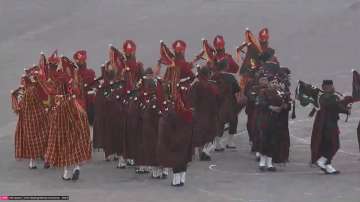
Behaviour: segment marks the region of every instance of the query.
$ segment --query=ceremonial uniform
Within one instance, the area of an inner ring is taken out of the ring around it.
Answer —
[[[87,114],[90,125],[93,125],[94,119],[94,105],[95,97],[94,92],[91,91],[91,88],[89,88],[94,82],[95,76],[96,78],[95,72],[91,69],[87,67],[86,58],[87,60],[87,52],[84,50],[79,50],[73,55],[73,59],[74,59],[79,69],[78,70],[78,80],[80,88],[79,87],[80,92],[78,94],[80,95],[77,98],[78,103],[85,109],[86,109]]]
[[[123,106],[126,102],[123,97],[119,97],[119,99],[115,99],[119,92],[111,94],[112,89],[112,85],[120,80],[120,75],[121,69],[117,66],[110,62],[108,62],[103,66],[101,67],[102,79],[98,87],[95,98],[95,113],[93,133],[93,149],[103,149],[105,154],[105,160],[109,161],[111,155],[115,155],[119,156],[124,153],[124,144],[125,134],[126,114],[118,112],[125,112],[121,109],[127,109],[127,105],[125,108]]]
[[[162,82],[160,79],[153,76],[153,72],[151,68],[148,68],[145,73],[139,84],[139,99],[141,111],[141,132],[139,140],[137,144],[138,151],[136,156],[135,161],[138,165],[147,166],[151,166],[153,171],[152,176],[154,178],[162,178],[162,169],[158,167],[159,165],[157,161],[156,154],[156,150],[158,145],[159,135],[159,120],[164,110],[164,99]],[[140,167],[138,171],[140,173],[144,173],[148,171],[144,167]]]
[[[255,152],[257,160],[260,160],[260,144],[261,146],[260,137],[260,131],[257,125],[258,118],[261,110],[260,106],[256,105],[256,100],[261,91],[263,91],[265,87],[260,85],[254,81],[253,82],[249,82],[246,89],[245,90],[245,95],[247,96],[248,100],[245,111],[247,115],[247,129],[251,143],[251,152]]]
[[[190,90],[190,94],[192,102],[192,107],[194,108],[193,117],[194,132],[193,141],[193,145],[202,149],[200,156],[200,160],[204,160],[206,161],[211,160],[210,155],[210,151],[212,147],[211,143],[215,138],[219,130],[218,127],[219,121],[218,121],[220,92],[217,86],[214,81],[209,81],[210,75],[210,69],[206,66],[201,68],[198,76],[198,80],[193,84]]]
[[[72,179],[68,176],[67,166],[75,165],[72,177],[73,180],[77,180],[80,173],[80,168],[79,164],[91,159],[91,148],[90,131],[88,123],[86,111],[76,100],[76,92],[79,92],[79,87],[74,82],[75,74],[77,74],[75,68],[66,57],[62,57],[59,70],[53,76],[53,80],[51,84],[44,83],[45,88],[53,98],[55,104],[52,108],[50,114],[50,125],[48,143],[47,149],[45,155],[45,159],[51,166],[58,167],[64,167],[64,172],[63,179],[68,180]]]
[[[219,110],[218,118],[219,124],[216,141],[216,147],[215,151],[223,151],[224,149],[220,143],[220,137],[222,137],[225,129],[225,124],[228,123],[229,125],[228,131],[229,135],[228,143],[226,146],[227,148],[232,149],[236,148],[233,142],[233,137],[237,132],[238,119],[238,115],[240,111],[243,106],[238,104],[235,93],[236,94],[240,91],[240,87],[235,77],[231,74],[225,72],[222,70],[226,69],[226,62],[217,64],[217,67],[219,71],[214,74],[212,78],[216,83],[220,91]]]
[[[311,140],[311,159],[312,163],[316,163],[325,173],[330,174],[336,174],[339,172],[332,167],[331,162],[333,158],[340,146],[339,137],[340,132],[338,126],[339,113],[348,113],[347,108],[341,102],[339,97],[330,91],[325,91],[325,93],[319,97],[320,109],[316,115],[313,127],[312,135]],[[328,88],[333,86],[333,82],[330,80],[323,80],[323,88]]]
[[[192,65],[184,60],[184,54],[186,46],[185,42],[178,40],[173,43],[173,48],[175,51],[174,57],[170,58],[173,65],[168,66],[164,78],[164,84],[167,88],[167,92],[165,96],[167,106],[159,122],[159,143],[157,151],[157,158],[160,166],[172,168],[174,173],[172,185],[175,186],[180,186],[185,183],[185,179],[187,163],[191,161],[193,152],[192,137],[193,133],[192,120],[192,113],[190,106],[188,95],[190,84],[194,78],[194,75],[191,70]],[[160,48],[165,48],[163,42]]]
[[[262,51],[261,56],[260,54],[259,58],[262,64],[262,67],[266,74],[268,74],[270,76],[274,76],[279,73],[280,69],[280,64],[278,60],[275,55],[275,50],[269,46],[269,32],[267,28],[263,28],[259,33],[259,40]]]
[[[123,69],[122,76],[125,82],[125,87],[130,96],[127,110],[127,117],[125,137],[125,151],[124,156],[127,160],[129,165],[134,165],[134,159],[138,157],[140,150],[139,143],[141,142],[142,124],[141,114],[142,112],[140,104],[138,97],[140,96],[136,90],[136,86],[139,81],[142,77],[144,72],[142,63],[136,60],[136,44],[130,40],[126,40],[123,45],[124,59],[124,65],[125,69]],[[137,166],[142,166],[136,162]],[[142,172],[142,168],[140,172]]]
[[[29,169],[36,169],[35,160],[39,158],[43,158],[45,151],[46,150],[49,126],[48,117],[47,113],[41,99],[40,93],[42,90],[38,82],[28,78],[33,75],[25,75],[22,79],[23,83],[23,87],[16,92],[12,92],[13,105],[13,109],[18,115],[18,120],[15,133],[15,159],[30,159]],[[22,91],[22,96],[21,98],[18,91]]]
[[[259,166],[260,170],[264,171],[266,166],[269,171],[276,171],[275,167],[271,163],[278,145],[279,139],[279,114],[282,110],[282,99],[277,92],[274,87],[269,87],[261,90],[257,98],[256,103],[259,108],[259,114],[257,118],[257,127],[259,128],[260,146],[260,161]]]
[[[225,42],[223,36],[219,35],[218,35],[214,38],[213,43],[215,50],[215,62],[226,61],[226,62],[228,65],[224,71],[230,73],[237,73],[239,70],[239,66],[235,61],[231,55],[225,52]]]

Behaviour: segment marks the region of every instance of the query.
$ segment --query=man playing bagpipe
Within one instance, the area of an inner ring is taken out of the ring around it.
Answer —
[[[282,102],[282,109],[278,116],[278,122],[276,123],[278,130],[277,129],[278,135],[278,139],[276,147],[275,145],[275,150],[273,160],[273,162],[278,163],[285,163],[289,161],[290,145],[289,119],[289,118],[296,119],[295,110],[295,104],[291,97],[290,88],[290,73],[291,73],[289,69],[285,67],[281,67],[278,72],[277,77],[279,81],[279,86],[277,90],[278,94],[281,98]],[[291,116],[288,115],[291,109],[293,110]]]
[[[166,88],[165,95],[166,107],[160,120],[159,125],[159,142],[157,150],[157,157],[159,166],[171,168],[173,169],[173,180],[171,185],[176,187],[184,185],[185,181],[187,167],[187,163],[191,161],[193,152],[193,144],[192,140],[193,132],[192,112],[190,102],[188,95],[191,83],[195,77],[192,71],[192,64],[187,62],[185,59],[185,54],[186,44],[183,40],[178,40],[173,43],[173,53],[161,40],[161,46],[160,50],[161,58],[159,62],[158,70],[155,72],[159,73],[160,63],[168,65],[164,77],[164,84]]]
[[[245,95],[247,98],[246,108],[245,111],[247,115],[247,129],[251,146],[251,151],[255,153],[257,162],[258,161],[260,160],[260,133],[256,123],[258,119],[257,119],[260,111],[260,107],[256,105],[256,100],[260,92],[267,88],[268,84],[268,80],[267,76],[262,73],[258,72],[260,73],[257,73],[253,80],[249,81],[245,89]]]
[[[225,72],[232,73],[237,73],[239,70],[239,66],[235,61],[231,55],[231,54],[226,53],[225,48],[225,41],[223,37],[224,36],[218,35],[214,38],[213,43],[213,47],[209,44],[207,40],[205,39],[202,40],[202,49],[203,49],[199,55],[195,58],[193,62],[195,62],[200,59],[208,60],[207,61],[207,65],[211,68],[209,69],[214,70],[215,66],[215,64],[219,61],[226,60],[228,64],[227,69],[225,69]]]
[[[316,164],[319,168],[327,174],[337,174],[340,172],[334,168],[331,163],[334,156],[339,148],[339,134],[340,132],[338,127],[339,113],[349,114],[349,109],[347,106],[347,104],[352,102],[352,97],[346,97],[342,101],[335,93],[335,89],[332,80],[323,80],[322,86],[323,94],[319,98],[320,109],[317,111],[313,127],[312,135],[311,140],[311,162]]]
[[[81,104],[84,109],[86,109],[87,114],[90,125],[92,125],[94,120],[94,101],[95,97],[94,93],[91,88],[87,88],[94,82],[94,80],[96,77],[95,73],[92,69],[87,67],[87,52],[84,50],[80,50],[76,52],[75,52],[73,56],[73,58],[78,68],[78,74],[79,86],[81,86],[79,95],[81,95],[77,98],[79,103],[80,104]]]
[[[43,158],[46,150],[49,130],[49,124],[47,111],[43,102],[47,100],[47,95],[43,96],[44,92],[37,79],[42,79],[46,80],[46,77],[39,78],[39,72],[45,73],[39,66],[35,66],[25,70],[25,74],[21,77],[21,86],[16,90],[11,92],[12,104],[13,111],[18,115],[18,120],[15,133],[15,159],[29,159],[29,169],[36,169],[36,159]],[[46,58],[42,53],[40,63],[43,58],[45,61],[44,65],[46,65]],[[48,165],[44,164],[44,167],[48,169]]]
[[[260,156],[259,167],[261,171],[276,171],[276,169],[273,165],[273,160],[277,154],[281,139],[280,138],[281,133],[283,129],[282,128],[281,114],[283,111],[288,112],[290,108],[287,102],[283,98],[281,93],[282,91],[278,78],[274,77],[270,77],[269,80],[268,87],[263,89],[259,91],[259,94],[256,99],[256,104],[258,109],[257,124],[258,129],[259,127],[260,150],[259,148]]]
[[[218,119],[219,109],[220,90],[214,81],[210,81],[211,69],[206,65],[198,69],[198,74],[197,79],[191,88],[190,93],[193,109],[194,107],[193,118],[194,132],[193,141],[194,147],[198,147],[200,149],[200,153],[199,153],[201,161],[211,161],[210,153],[212,148],[212,143],[218,132],[219,123]]]
[[[159,167],[157,160],[156,151],[157,151],[159,136],[159,121],[162,114],[165,108],[164,101],[163,82],[159,77],[155,77],[151,66],[145,70],[145,74],[139,82],[137,87],[141,112],[141,134],[139,138],[137,155],[135,161],[138,166],[137,173],[141,174],[148,172],[147,167],[152,167],[152,178],[157,179],[161,179],[167,177],[167,169]]]
[[[280,73],[280,64],[278,60],[275,55],[275,50],[269,46],[269,39],[270,37],[269,32],[267,28],[263,28],[259,33],[258,39],[261,47],[262,52],[261,53],[259,57],[261,68],[265,71],[267,75],[272,76],[276,75]]]
[[[115,84],[121,80],[121,73],[123,66],[120,60],[121,54],[116,48],[111,45],[109,47],[109,61],[105,64],[101,66],[101,76],[92,83],[91,87],[95,85],[96,89],[96,93],[94,105],[95,117],[94,116],[93,139],[93,149],[103,149],[106,161],[110,161],[113,155],[115,160],[124,153],[125,124],[124,114],[119,114],[121,107],[119,105],[123,101],[119,97],[120,102],[110,97],[113,86]]]
[[[220,152],[225,151],[221,144],[220,139],[223,135],[225,128],[225,124],[229,124],[228,130],[229,134],[227,143],[226,148],[231,149],[235,149],[236,147],[233,141],[234,136],[237,132],[238,119],[238,115],[243,106],[237,98],[237,96],[240,91],[240,87],[236,79],[233,75],[224,71],[228,68],[228,64],[226,60],[220,60],[215,65],[215,72],[211,78],[211,79],[215,81],[220,91],[218,123],[219,124],[217,137],[215,139],[216,147],[215,151]]]
[[[54,167],[63,167],[64,169],[63,180],[78,180],[80,173],[80,164],[90,159],[91,155],[90,131],[86,111],[77,101],[76,97],[79,96],[80,88],[78,80],[78,73],[75,64],[66,57],[61,57],[56,60],[59,61],[56,71],[54,71],[51,77],[51,82],[46,82],[39,80],[42,87],[48,95],[52,98],[53,102],[49,116],[50,121],[49,124],[49,134],[46,152],[45,153],[45,161]],[[69,176],[68,166],[74,166],[72,176]]]
[[[124,55],[123,60],[124,67],[122,71],[122,78],[125,82],[125,87],[128,92],[130,92],[129,97],[128,109],[127,116],[125,139],[125,156],[128,165],[132,166],[136,163],[138,167],[136,171],[143,174],[144,170],[142,166],[133,161],[138,155],[140,149],[139,144],[141,136],[141,115],[141,111],[138,100],[131,99],[137,96],[137,92],[135,91],[136,85],[142,77],[144,73],[143,64],[137,60],[136,55],[136,45],[134,41],[130,40],[126,40],[123,44],[123,51]]]

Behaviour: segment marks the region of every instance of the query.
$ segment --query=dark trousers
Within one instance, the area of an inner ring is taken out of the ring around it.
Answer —
[[[174,174],[184,172],[186,172],[187,168],[187,165],[182,165],[184,166],[178,166],[174,168],[173,167],[173,172]]]
[[[236,117],[238,116],[234,117],[234,119],[229,122],[229,134],[232,135],[236,134],[237,132],[238,121],[238,117]]]
[[[331,164],[332,158],[333,160],[332,149],[332,142],[330,138],[324,135],[322,138],[320,146],[320,156],[322,156],[326,158],[327,160],[326,164]]]

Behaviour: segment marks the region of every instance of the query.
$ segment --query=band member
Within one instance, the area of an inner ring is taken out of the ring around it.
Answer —
[[[268,88],[262,89],[259,94],[257,98],[256,103],[260,110],[259,109],[258,121],[257,125],[260,131],[260,158],[259,167],[261,171],[265,171],[266,169],[269,171],[276,171],[276,169],[273,165],[273,160],[277,144],[279,140],[279,129],[278,125],[279,119],[279,114],[283,110],[287,110],[287,106],[282,104],[282,99],[277,91],[279,87],[278,79],[274,78],[269,82]]]
[[[119,111],[124,112],[120,109],[124,109],[122,105],[126,103],[123,96],[118,99],[114,99],[114,96],[120,96],[122,92],[115,92],[110,96],[113,85],[121,80],[121,73],[124,67],[118,62],[121,55],[118,50],[110,44],[109,51],[109,61],[101,67],[101,76],[99,79],[99,84],[97,88],[95,99],[95,113],[93,133],[93,149],[103,149],[106,161],[110,161],[112,155],[114,160],[124,161],[121,155],[124,153],[124,146],[125,128],[122,123],[123,119],[127,115],[124,113],[118,113]],[[126,165],[121,165],[117,167],[123,167]]]
[[[192,100],[192,105],[194,109],[193,116],[194,133],[193,140],[194,147],[201,148],[200,157],[200,161],[211,161],[210,153],[212,146],[211,142],[215,139],[218,131],[218,123],[219,125],[218,116],[219,111],[218,106],[218,102],[220,94],[219,90],[215,82],[209,80],[211,73],[211,69],[207,66],[203,66],[198,71],[198,77],[197,81],[193,84],[190,91],[190,95]]]
[[[262,67],[268,75],[270,75],[274,76],[274,75],[279,73],[280,68],[280,64],[276,56],[275,55],[275,50],[269,46],[269,38],[270,38],[268,29],[267,28],[263,28],[259,33],[259,41],[262,51],[262,52],[259,58],[262,65]]]
[[[215,66],[216,63],[223,60],[226,60],[228,64],[227,69],[226,67],[225,72],[232,73],[237,73],[239,70],[239,66],[235,61],[231,55],[231,54],[226,53],[225,48],[225,42],[223,36],[219,35],[218,35],[214,38],[213,43],[213,48],[206,39],[202,39],[203,43],[203,49],[199,55],[197,55],[193,62],[193,63],[201,59],[207,60],[207,64],[211,70],[214,70]]]
[[[122,53],[116,48],[110,44],[109,47],[109,61],[101,67],[101,76],[96,80],[95,84],[98,84],[95,99],[95,111],[93,144],[93,148],[98,149],[103,149],[105,156],[105,160],[109,162],[112,156],[114,161],[119,160],[118,168],[126,168],[126,163],[124,159],[125,149],[126,119],[127,115],[126,115],[128,107],[128,94],[126,88],[125,82],[123,81],[122,74],[125,70]]]
[[[216,139],[216,146],[215,151],[220,152],[225,150],[221,144],[220,139],[223,135],[225,128],[225,124],[229,124],[228,132],[229,134],[227,143],[226,148],[231,149],[235,149],[236,147],[233,141],[233,137],[237,132],[238,119],[238,115],[242,107],[238,102],[237,95],[240,91],[240,87],[235,77],[231,74],[225,72],[228,66],[227,60],[223,60],[216,63],[216,71],[212,77],[212,78],[217,84],[220,91],[219,110],[219,124],[218,133]]]
[[[159,61],[158,71],[159,73],[160,63],[164,63],[168,65],[164,78],[164,83],[167,88],[165,96],[167,106],[164,111],[163,115],[160,119],[159,128],[159,143],[157,151],[158,164],[163,167],[168,167],[173,169],[173,177],[172,186],[184,186],[186,175],[187,163],[191,161],[193,152],[192,139],[192,113],[190,106],[188,95],[190,84],[194,80],[194,75],[192,71],[192,65],[185,60],[185,54],[186,44],[183,40],[178,40],[173,43],[173,54],[162,41],[160,52],[162,57]]]
[[[337,174],[340,172],[332,166],[331,162],[336,153],[339,148],[339,131],[338,124],[339,114],[344,113],[346,114],[350,112],[340,99],[335,93],[335,89],[332,80],[324,80],[322,84],[322,90],[325,92],[319,97],[320,109],[316,115],[313,127],[311,142],[311,153],[312,163],[316,163],[318,167],[327,174]]]
[[[289,161],[290,143],[289,120],[289,113],[294,103],[292,103],[290,89],[289,91],[290,83],[288,76],[291,71],[286,68],[282,68],[279,77],[280,84],[277,91],[281,98],[282,103],[280,112],[278,116],[278,121],[276,124],[277,128],[278,136],[276,143],[274,155],[273,160],[276,163],[285,163]],[[292,119],[295,113],[293,110]]]
[[[78,74],[79,86],[81,86],[78,99],[78,103],[81,104],[84,109],[86,109],[87,114],[90,125],[92,125],[94,120],[94,104],[95,96],[93,91],[91,91],[91,88],[87,88],[94,82],[95,76],[95,72],[91,69],[87,67],[87,52],[84,50],[78,50],[73,56],[73,58],[78,68]]]
[[[255,152],[257,160],[260,160],[259,145],[259,137],[258,128],[256,127],[256,123],[258,112],[256,106],[256,98],[260,91],[262,87],[263,88],[267,87],[268,82],[267,77],[261,77],[260,75],[260,78],[257,77],[252,80],[249,80],[245,88],[245,96],[247,97],[247,101],[246,105],[245,112],[247,115],[247,123],[246,125],[248,133],[251,146],[251,152]]]
[[[50,124],[48,144],[45,154],[45,159],[51,166],[64,168],[63,180],[78,180],[80,173],[80,163],[89,160],[91,157],[91,153],[90,132],[86,112],[74,97],[77,97],[76,92],[80,92],[77,85],[76,76],[77,73],[73,64],[65,57],[61,57],[57,70],[53,75],[53,81],[51,84],[43,83],[43,87],[50,96],[52,96],[55,104],[52,108],[50,114]],[[74,166],[72,176],[69,176],[68,166]]]
[[[130,99],[128,105],[127,120],[125,144],[125,157],[127,160],[128,165],[133,165],[135,164],[134,160],[138,154],[140,138],[141,136],[141,111],[138,100]],[[131,98],[138,96],[135,91],[136,85],[142,77],[144,72],[143,68],[143,64],[136,59],[136,44],[131,40],[126,40],[123,44],[124,60],[124,64],[125,68],[123,69],[122,76],[126,83],[126,88],[130,93]],[[139,173],[142,173],[143,168]]]
[[[214,38],[213,43],[216,52],[215,57],[215,61],[219,61],[226,60],[227,64],[228,64],[226,70],[225,68],[225,72],[232,73],[237,73],[239,70],[239,66],[235,61],[230,54],[226,53],[225,48],[225,42],[223,36],[219,35],[218,35]]]
[[[150,165],[152,168],[152,178],[159,178],[163,177],[162,170],[158,165],[156,158],[156,151],[158,143],[159,125],[159,120],[162,113],[164,109],[163,106],[164,97],[163,94],[163,88],[162,83],[160,79],[154,76],[154,73],[151,67],[146,69],[145,74],[139,83],[139,99],[141,111],[141,121],[142,119],[141,134],[137,147],[138,147],[137,157],[135,160],[136,164],[139,165],[137,172],[141,174],[142,173],[147,173],[147,169]]]
[[[35,72],[22,76],[22,86],[11,93],[13,103],[13,109],[16,114],[18,114],[18,120],[15,133],[15,159],[30,159],[29,166],[30,169],[37,169],[36,160],[43,157],[46,149],[47,143],[49,125],[47,112],[44,106],[40,95],[43,91],[40,85],[37,81],[37,76]],[[47,168],[47,164],[43,166]]]

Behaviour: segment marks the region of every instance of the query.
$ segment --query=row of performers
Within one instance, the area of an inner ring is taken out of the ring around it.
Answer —
[[[104,149],[105,157],[108,161],[111,155],[116,155],[119,161],[118,168],[125,168],[127,163],[136,163],[139,172],[144,172],[144,166],[153,166],[152,175],[155,179],[167,176],[167,170],[162,168],[173,168],[173,186],[182,186],[185,182],[186,164],[191,161],[195,146],[201,149],[201,160],[210,160],[211,142],[216,141],[216,151],[224,151],[219,138],[223,136],[225,124],[229,123],[229,140],[226,148],[235,148],[233,137],[237,130],[237,117],[241,109],[246,105],[249,118],[248,128],[254,151],[261,153],[260,166],[262,170],[266,168],[273,172],[272,160],[277,152],[284,153],[288,152],[288,137],[280,139],[271,132],[288,125],[281,113],[287,114],[289,107],[287,78],[289,71],[280,71],[275,62],[273,51],[267,51],[268,55],[261,57],[261,62],[266,68],[255,68],[258,76],[261,69],[265,70],[266,76],[250,77],[254,80],[254,91],[247,86],[243,89],[231,73],[239,71],[239,67],[229,54],[225,54],[224,47],[225,43],[221,36],[217,36],[214,41],[214,47],[219,57],[214,57],[194,75],[192,69],[193,65],[185,60],[186,43],[180,40],[173,42],[173,52],[162,42],[161,47],[161,57],[156,68],[143,70],[143,66],[135,58],[136,44],[129,40],[123,44],[123,54],[112,45],[109,50],[109,61],[101,68],[101,76],[95,80],[95,73],[86,66],[86,51],[79,51],[74,54],[74,62],[64,56],[59,57],[55,51],[48,59],[42,53],[39,65],[25,70],[21,87],[12,92],[12,107],[19,117],[15,137],[16,159],[30,159],[30,169],[36,168],[35,161],[39,157],[45,160],[45,167],[64,167],[62,179],[67,180],[78,180],[80,173],[80,163],[91,159],[91,147]],[[162,63],[168,66],[163,78],[159,78]],[[284,119],[284,125],[266,123],[276,119]],[[93,125],[94,133],[91,143],[89,123]],[[280,157],[281,161],[286,161],[287,157]],[[69,171],[70,166],[74,166],[73,172]],[[250,104],[256,105],[251,109]],[[260,85],[259,90],[255,85]],[[271,64],[270,68],[265,64]],[[270,77],[271,82],[267,83]]]
[[[44,159],[45,167],[64,167],[63,180],[78,180],[80,172],[80,164],[91,158],[91,143],[95,149],[102,149],[105,153],[105,159],[109,160],[112,155],[116,156],[119,161],[118,168],[125,168],[127,164],[131,165],[136,163],[139,173],[145,172],[145,167],[152,166],[152,177],[157,178],[164,178],[167,174],[167,168],[172,168],[174,174],[172,185],[179,186],[184,184],[187,164],[192,158],[194,147],[204,147],[218,136],[222,136],[224,126],[230,114],[232,119],[238,115],[233,110],[227,108],[238,105],[235,99],[235,95],[239,90],[238,83],[234,76],[226,72],[227,62],[219,63],[218,68],[205,66],[198,69],[198,76],[193,73],[191,63],[186,62],[184,56],[186,44],[181,40],[174,42],[174,58],[169,58],[173,63],[168,65],[164,77],[160,78],[156,76],[160,71],[162,60],[154,71],[151,67],[143,70],[142,64],[135,59],[135,44],[131,41],[126,41],[124,45],[124,61],[121,61],[120,51],[110,46],[110,60],[101,68],[101,77],[95,80],[95,72],[86,67],[86,51],[79,51],[74,54],[74,62],[64,56],[58,57],[56,52],[48,58],[41,54],[39,65],[26,70],[22,78],[21,87],[12,92],[12,108],[19,115],[15,138],[15,158],[20,159],[30,159],[29,168],[36,169],[35,160],[40,158]],[[93,125],[93,141],[91,142],[89,125]],[[121,68],[120,62],[125,62],[125,68]],[[73,172],[68,171],[70,166],[74,166]]]

